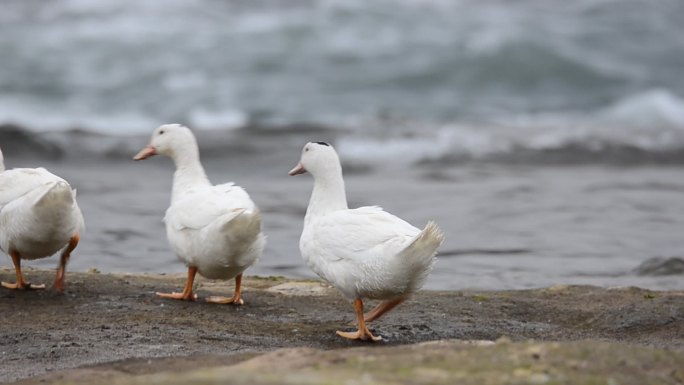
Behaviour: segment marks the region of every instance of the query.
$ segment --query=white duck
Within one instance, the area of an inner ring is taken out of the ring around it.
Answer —
[[[201,165],[198,146],[195,137],[187,127],[176,124],[168,124],[155,128],[149,144],[135,156],[133,160],[141,160],[157,154],[169,156],[174,161],[176,168],[174,175],[171,202],[164,219],[166,226],[167,237],[172,250],[182,262],[188,266],[188,275],[185,287],[182,293],[157,293],[160,297],[185,300],[194,300],[193,285],[196,272],[209,279],[235,279],[235,291],[233,297],[222,297],[214,296],[207,298],[208,302],[239,305],[244,303],[241,297],[241,280],[243,272],[255,263],[262,254],[265,243],[265,237],[261,231],[261,217],[258,209],[244,189],[231,183],[212,185]]]
[[[80,235],[84,229],[84,219],[76,201],[76,193],[65,180],[49,172],[43,168],[20,168],[6,171],[1,150],[0,153],[0,248],[10,256],[15,267],[16,283],[2,282],[2,286],[9,289],[43,289],[45,285],[32,285],[24,279],[21,269],[21,259],[30,260],[48,257],[63,248],[53,288],[60,292],[64,291],[65,270],[72,251],[76,248],[80,239]]]
[[[399,218],[376,206],[348,209],[341,165],[337,154],[333,147],[324,142],[313,142],[304,146],[299,164],[288,173],[295,176],[308,171],[314,176],[314,187],[305,217],[304,227],[300,240],[300,249],[303,259],[312,270],[339,290],[349,299],[353,300],[359,326],[358,332],[336,332],[344,338],[378,341],[381,337],[372,336],[365,323],[375,320],[408,298],[410,294],[420,289],[432,268],[438,248],[443,242],[443,234],[434,222],[429,222],[422,231]],[[384,300],[364,317],[363,298]]]

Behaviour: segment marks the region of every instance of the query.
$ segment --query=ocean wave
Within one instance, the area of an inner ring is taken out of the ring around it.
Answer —
[[[503,161],[567,163],[582,163],[603,162],[623,164],[648,163],[684,163],[684,122],[680,121],[684,113],[684,103],[673,96],[659,91],[650,93],[630,97],[589,117],[570,119],[551,115],[523,117],[494,125],[457,123],[434,127],[425,124],[411,123],[412,128],[407,130],[405,122],[400,129],[390,123],[385,129],[357,129],[354,134],[339,138],[337,146],[342,155],[350,164],[379,165],[391,163],[404,165],[431,162],[449,163],[467,161]],[[632,113],[648,119],[631,118]]]
[[[597,114],[596,121],[603,121],[612,124],[625,124],[633,126],[662,126],[679,127],[684,129],[684,100],[666,89],[662,88],[655,88],[641,93],[627,96],[619,100],[613,105],[606,108]]]
[[[684,164],[684,132],[679,131],[663,130],[655,135],[638,133],[632,138],[623,137],[623,129],[589,130],[582,128],[570,129],[548,128],[527,129],[528,135],[523,139],[509,135],[505,131],[485,130],[474,127],[451,127],[438,134],[420,138],[403,138],[385,139],[352,137],[339,139],[337,146],[346,162],[351,164],[380,166],[389,164],[412,165],[428,162],[446,164],[477,161],[566,164],[591,163],[630,164],[651,163],[661,163]]]
[[[509,120],[544,113],[571,118],[574,112],[609,120],[623,119],[657,123],[659,119],[680,123],[682,116],[668,109],[680,102],[670,96],[684,95],[681,52],[681,2],[662,0],[616,8],[604,0],[541,3],[533,0],[480,2],[435,0],[427,1],[287,1],[266,0],[255,2],[198,0],[173,2],[109,0],[96,2],[74,0],[59,2],[7,2],[0,17],[0,46],[4,54],[0,74],[0,123],[12,123],[42,131],[78,128],[110,134],[144,133],[160,122],[177,121],[208,128],[241,126],[247,122],[272,125],[305,121],[335,125],[350,116],[375,117],[390,113],[438,125],[453,122]],[[657,116],[633,112],[632,103],[643,107],[644,100],[626,100],[624,96],[642,93]]]
[[[0,99],[0,125],[6,125],[16,127],[36,132],[62,132],[76,130],[112,136],[127,136],[146,133],[166,121],[147,115],[143,112],[121,112],[114,114],[73,112],[67,113],[47,107],[38,102],[14,103],[7,100],[3,103]],[[202,107],[189,109],[188,114],[178,121],[180,121],[195,128],[205,130],[230,130],[247,126],[250,121],[250,117],[246,112],[234,109],[213,110]]]
[[[322,137],[333,140],[346,164],[353,166],[417,165],[427,162],[449,164],[467,161],[478,161],[569,164],[603,162],[619,164],[658,163],[684,164],[684,100],[662,88],[628,96],[590,115],[542,114],[523,116],[486,123],[456,122],[444,125],[389,117],[378,119],[348,119],[339,125],[304,124],[268,125],[254,124],[246,114],[240,111],[219,112],[197,109],[191,114],[190,126],[202,132],[200,142],[206,153],[221,156],[226,148],[240,152],[256,143],[280,143],[285,134],[293,141],[313,140]],[[0,146],[9,154],[34,154],[38,157],[59,158],[78,147],[80,156],[125,157],[136,149],[157,123],[134,117],[117,117],[104,126],[90,125],[95,129],[83,129],[79,121],[54,121],[60,130],[36,130],[17,125],[0,126]],[[136,120],[145,131],[115,131],[120,127],[131,127],[129,119]],[[44,128],[46,116],[35,114]]]
[[[241,132],[239,140],[248,142],[258,135],[301,133],[312,126],[325,125],[348,162],[371,165],[467,160],[590,161],[678,161],[684,123],[684,79],[681,75],[682,62],[682,2],[663,0],[615,8],[611,1],[552,2],[495,0],[486,2],[435,0],[418,2],[410,0],[346,1],[340,0],[292,1],[262,0],[257,2],[197,0],[187,1],[72,0],[61,2],[7,2],[0,17],[0,47],[5,55],[0,71],[0,124],[13,124],[37,133],[35,137],[63,149],[64,137],[105,154],[120,151],[109,147],[127,142],[127,136],[145,135],[161,123],[180,122],[200,130]],[[21,140],[14,136],[3,147]]]
[[[410,129],[405,126],[398,130],[392,125],[382,129],[377,126],[371,129],[326,126],[313,124],[293,124],[285,126],[262,126],[250,125],[233,129],[211,129],[197,130],[200,146],[205,157],[218,157],[222,158],[266,151],[270,153],[281,151],[284,158],[292,154],[285,153],[307,141],[324,139],[333,142],[345,164],[351,169],[366,170],[373,168],[414,166],[426,163],[448,165],[470,162],[492,162],[538,164],[577,164],[600,163],[632,165],[649,163],[664,164],[684,164],[684,129],[677,126],[578,125],[572,126],[557,126],[539,123],[524,125],[479,125],[453,124],[435,127],[420,123]],[[73,130],[38,132],[11,125],[0,126],[0,146],[9,158],[18,157],[35,159],[88,158],[113,158],[128,159],[148,138],[148,134],[130,135],[109,135],[91,131]]]
[[[127,136],[149,131],[159,125],[158,121],[150,117],[129,113],[124,113],[116,115],[90,114],[81,114],[75,113],[66,115],[55,111],[47,111],[39,107],[22,105],[15,109],[7,108],[0,108],[0,124],[24,129],[35,132],[66,132],[76,130],[87,132],[105,134],[109,136]]]

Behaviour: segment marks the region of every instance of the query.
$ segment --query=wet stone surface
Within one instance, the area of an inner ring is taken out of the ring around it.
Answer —
[[[589,286],[557,286],[539,290],[475,292],[422,292],[371,325],[371,330],[385,340],[374,345],[345,340],[335,335],[335,330],[353,330],[355,319],[352,306],[334,290],[318,282],[298,282],[276,277],[263,278],[251,277],[244,280],[244,305],[240,307],[205,303],[202,299],[210,295],[227,295],[232,293],[233,282],[216,282],[199,279],[195,288],[201,299],[194,303],[157,298],[153,292],[180,290],[185,279],[181,276],[147,276],[68,273],[66,294],[59,294],[50,290],[17,292],[0,289],[0,309],[2,328],[0,334],[1,382],[25,381],[29,383],[62,379],[90,381],[94,378],[123,375],[130,376],[163,372],[181,372],[208,367],[225,366],[284,348],[310,348],[347,354],[348,348],[383,349],[418,343],[439,340],[494,341],[505,337],[515,342],[534,341],[572,341],[591,340],[632,346],[667,356],[684,352],[684,293],[651,291],[635,288],[608,289]],[[36,283],[51,282],[53,271],[26,270],[27,277]],[[2,269],[0,276],[3,280],[13,279],[12,270]]]

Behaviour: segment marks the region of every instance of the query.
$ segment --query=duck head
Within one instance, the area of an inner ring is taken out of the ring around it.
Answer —
[[[341,168],[339,158],[334,148],[329,144],[325,142],[309,142],[303,148],[300,161],[293,169],[289,171],[289,175],[293,176],[309,172],[315,177],[332,171],[332,170],[341,171]]]
[[[196,147],[196,140],[189,128],[179,124],[165,124],[156,128],[153,133],[149,144],[132,158],[137,161],[145,159],[155,155],[166,155],[174,159],[178,150],[187,147]]]

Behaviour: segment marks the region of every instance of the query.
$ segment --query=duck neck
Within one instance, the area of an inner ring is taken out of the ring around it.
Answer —
[[[200,161],[199,152],[197,145],[189,145],[181,149],[175,150],[171,157],[175,163],[176,169],[174,174],[172,196],[172,202],[174,202],[187,192],[195,188],[201,187],[212,186],[208,178]]]
[[[305,222],[316,216],[326,214],[335,211],[348,209],[344,182],[341,167],[337,165],[321,175],[314,175],[314,185],[313,190],[305,218]]]

